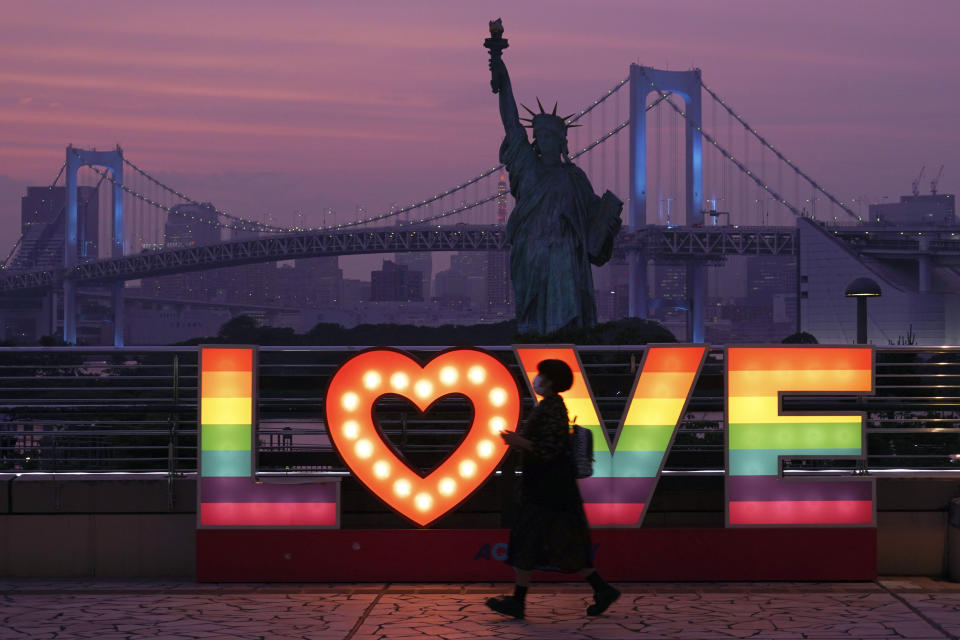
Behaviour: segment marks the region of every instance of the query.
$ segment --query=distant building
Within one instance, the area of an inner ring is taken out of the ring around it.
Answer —
[[[956,217],[955,213],[956,199],[953,194],[930,194],[901,196],[900,201],[895,203],[885,203],[873,204],[869,206],[869,224],[892,226],[956,226]]]
[[[421,273],[421,279],[423,283],[423,299],[430,299],[430,284],[432,280],[433,273],[432,252],[409,252],[407,253],[398,253],[394,255],[394,264],[407,266],[410,272],[417,272]]]
[[[593,270],[596,295],[597,314],[599,322],[604,322],[621,319],[629,316],[629,271],[625,256],[616,255],[606,264]]]
[[[487,262],[485,266],[486,276],[486,308],[490,311],[508,312],[512,307],[512,286],[510,278],[510,251],[487,251]],[[497,194],[497,224],[505,228],[508,211],[508,197],[509,189],[505,174],[501,173],[498,184]]]
[[[796,276],[795,263],[792,258],[783,256],[749,256],[747,260],[747,274],[748,296],[753,306],[769,306],[776,294],[794,293],[796,289]]]
[[[501,172],[498,182],[497,194],[497,224],[502,226],[506,224],[508,212],[508,201],[507,197],[509,193],[509,187],[507,181],[506,173]]]
[[[801,329],[814,335],[821,344],[850,344],[856,341],[856,299],[844,296],[848,284],[858,277],[868,277],[878,283],[882,293],[880,297],[870,298],[867,303],[868,341],[879,345],[896,344],[912,330],[919,345],[960,345],[960,275],[949,262],[942,264],[935,262],[935,257],[928,254],[900,255],[897,260],[886,260],[858,254],[822,226],[807,219],[799,219],[798,223]],[[926,279],[920,276],[919,261],[931,260]]]
[[[185,248],[219,243],[221,239],[221,228],[218,223],[218,215],[212,204],[208,203],[198,205],[188,204],[176,206],[168,215],[164,230],[164,249],[171,249]]]
[[[277,273],[277,286],[281,300],[285,304],[301,308],[329,308],[333,306],[342,306],[347,302],[344,297],[344,282],[343,273],[339,266],[338,257],[319,257],[306,259],[297,259],[293,267],[281,267]]]
[[[487,262],[485,266],[486,278],[485,286],[486,292],[486,309],[506,311],[513,307],[512,286],[510,276],[510,253],[506,250],[500,251],[487,251],[486,256]]]
[[[204,203],[200,205],[187,204],[175,206],[168,216],[164,226],[163,249],[167,250],[189,248],[219,243],[221,239],[221,229],[218,225],[218,216],[212,204]],[[223,295],[217,292],[222,289],[220,270],[206,270],[144,279],[141,288],[144,293],[165,298],[185,300],[205,300],[224,299]]]
[[[371,293],[370,300],[375,302],[398,301],[418,301],[423,299],[423,285],[422,274],[416,271],[412,271],[405,265],[398,265],[392,261],[385,260],[381,270],[371,272]]]
[[[21,242],[16,255],[10,265],[10,269],[62,268],[64,259],[66,191],[65,187],[27,187],[27,194],[21,198]],[[78,256],[81,261],[98,259],[98,224],[99,204],[97,188],[90,186],[77,187],[78,194]]]

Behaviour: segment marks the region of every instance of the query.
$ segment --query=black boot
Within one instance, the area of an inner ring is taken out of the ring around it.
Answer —
[[[615,602],[620,597],[621,592],[611,585],[607,584],[603,589],[594,592],[595,604],[588,606],[586,613],[590,616],[596,616],[601,614],[607,610],[609,606]]]
[[[512,596],[500,596],[502,597],[491,598],[487,599],[486,604],[493,611],[519,619],[524,617],[525,606],[523,601]]]
[[[586,577],[586,579],[594,589],[594,596],[595,604],[588,606],[586,613],[591,616],[596,616],[601,614],[614,602],[621,596],[620,591],[605,581],[595,571]]]

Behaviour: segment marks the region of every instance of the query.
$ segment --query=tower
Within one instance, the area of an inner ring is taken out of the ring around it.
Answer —
[[[630,176],[629,225],[634,232],[646,225],[647,203],[646,122],[646,97],[654,91],[679,95],[685,101],[684,114],[687,123],[685,141],[685,175],[686,225],[695,226],[703,223],[702,190],[702,116],[700,70],[680,71],[667,71],[633,64],[630,69]],[[704,338],[705,264],[691,261],[687,266],[688,297],[690,302],[690,317],[688,323],[688,339],[700,343]],[[629,254],[630,302],[630,316],[646,318],[648,305],[647,272],[648,255],[636,250]]]
[[[64,266],[68,273],[63,282],[63,340],[69,344],[75,344],[77,339],[77,321],[78,317],[76,284],[69,276],[69,271],[76,266],[83,253],[81,249],[82,234],[79,221],[77,176],[81,166],[102,166],[112,173],[113,190],[112,195],[111,236],[109,257],[123,257],[123,160],[122,149],[118,146],[111,151],[84,150],[67,145],[66,154],[66,209],[64,253]],[[118,280],[110,284],[112,301],[114,332],[114,346],[124,346],[124,302],[123,297],[124,281]]]
[[[509,275],[509,251],[487,251],[486,279],[487,289],[487,310],[505,312],[511,305],[512,293]],[[500,173],[497,189],[497,225],[503,228],[506,224],[509,188],[505,173]]]

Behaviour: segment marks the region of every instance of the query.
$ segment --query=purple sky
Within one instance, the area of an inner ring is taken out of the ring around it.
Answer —
[[[956,193],[960,184],[960,132],[956,118],[960,96],[960,4],[954,0],[903,1],[701,2],[580,1],[522,2],[209,2],[55,2],[35,0],[5,7],[0,32],[0,254],[16,238],[22,185],[48,183],[63,161],[65,144],[106,148],[120,142],[128,158],[193,196],[252,218],[273,210],[281,221],[297,206],[306,209],[308,224],[320,221],[310,213],[328,206],[347,212],[358,203],[373,211],[426,197],[496,163],[500,127],[482,44],[488,20],[502,15],[511,46],[505,55],[520,100],[530,105],[538,95],[572,112],[626,76],[631,61],[674,69],[701,66],[705,80],[788,156],[840,197],[903,195],[923,164],[929,173],[946,164],[939,191]]]

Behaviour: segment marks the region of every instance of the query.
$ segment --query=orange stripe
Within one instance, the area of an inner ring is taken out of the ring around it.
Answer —
[[[204,371],[202,375],[201,388],[202,398],[215,398],[244,397],[248,398],[252,396],[252,371]]]
[[[249,348],[204,348],[201,353],[202,373],[214,371],[252,371],[252,358],[253,350]]]
[[[872,390],[872,369],[863,369],[785,369],[776,371],[770,370],[749,370],[729,371],[728,376],[728,387],[731,397],[742,396],[777,396],[779,391],[795,392],[814,391],[831,391],[842,392],[863,391],[868,392]]]
[[[695,372],[699,365],[705,349],[704,347],[651,347],[643,366],[643,372]]]
[[[650,371],[644,369],[641,374],[634,396],[637,399],[673,399],[686,400],[695,371],[674,372]]]
[[[728,351],[728,371],[765,370],[801,370],[814,369],[829,370],[842,369],[855,370],[870,369],[872,353],[869,347],[840,348],[832,347],[789,348],[776,347],[730,347]]]

